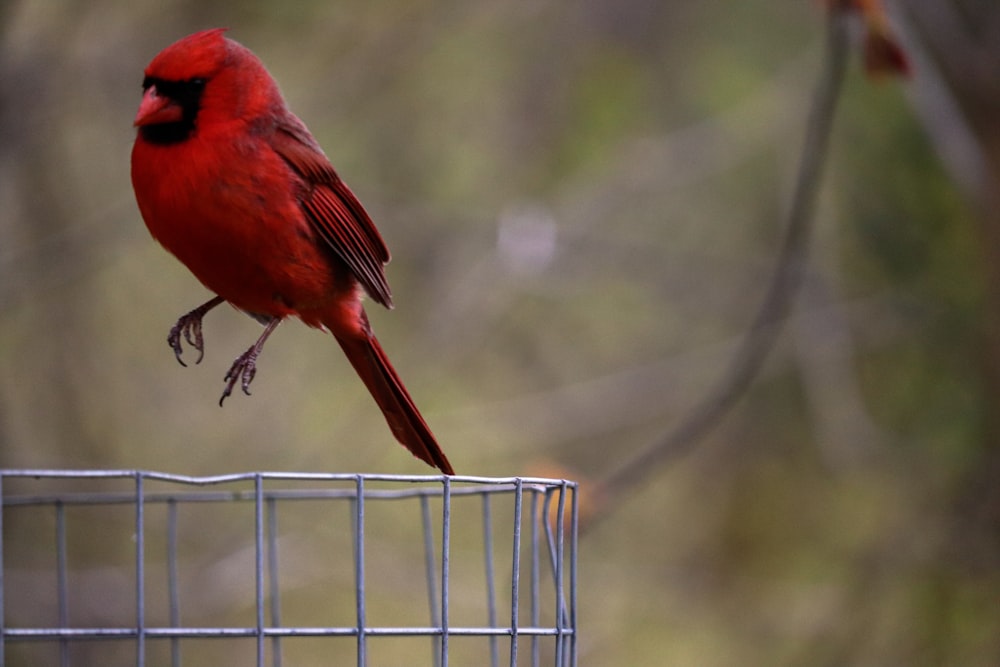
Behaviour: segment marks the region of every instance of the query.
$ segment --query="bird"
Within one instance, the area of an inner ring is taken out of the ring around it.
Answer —
[[[225,35],[227,28],[215,28],[188,35],[160,51],[144,70],[141,101],[133,124],[137,132],[131,155],[131,178],[138,209],[152,237],[179,260],[215,297],[180,317],[168,334],[168,343],[182,366],[183,341],[198,353],[196,364],[204,358],[203,316],[225,302],[260,322],[265,328],[257,340],[235,360],[226,375],[220,406],[238,383],[247,396],[264,343],[282,321],[294,317],[311,327],[331,333],[381,410],[395,438],[417,458],[451,476],[455,472],[373,332],[362,302],[365,296],[390,310],[394,305],[384,268],[390,259],[389,249],[365,208],[341,178],[304,123],[290,111],[274,79],[254,52]]]

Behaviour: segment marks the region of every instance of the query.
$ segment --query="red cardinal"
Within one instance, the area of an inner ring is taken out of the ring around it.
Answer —
[[[393,305],[383,266],[390,260],[389,251],[365,209],[339,176],[304,124],[289,111],[274,80],[252,51],[223,36],[224,29],[212,29],[187,36],[160,52],[145,70],[142,99],[134,124],[138,129],[131,160],[131,177],[139,208],[151,234],[217,296],[179,319],[167,339],[181,364],[182,337],[203,356],[202,317],[224,300],[266,325],[261,337],[230,367],[220,405],[239,381],[246,394],[254,377],[256,359],[268,337],[287,316],[298,316],[306,325],[331,331],[379,406],[396,438],[416,457],[450,475],[454,471],[373,334],[362,304],[363,292],[388,309]]]

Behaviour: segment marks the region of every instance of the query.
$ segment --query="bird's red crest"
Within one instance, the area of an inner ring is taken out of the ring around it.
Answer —
[[[145,75],[170,80],[184,80],[199,77],[209,77],[220,69],[226,61],[230,42],[223,35],[229,28],[214,28],[192,34],[177,41],[164,49],[151,61],[145,71]]]

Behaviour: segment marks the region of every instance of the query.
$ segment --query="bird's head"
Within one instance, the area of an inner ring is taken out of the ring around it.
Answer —
[[[251,51],[224,36],[225,28],[216,28],[195,33],[183,38],[162,50],[145,69],[143,83],[143,97],[134,121],[141,137],[153,143],[166,144],[181,142],[192,136],[207,119],[224,122],[241,119],[253,119],[269,110],[275,104],[283,104],[276,85],[260,61]]]

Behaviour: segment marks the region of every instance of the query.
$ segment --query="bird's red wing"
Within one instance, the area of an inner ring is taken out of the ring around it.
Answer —
[[[320,236],[348,266],[373,300],[388,308],[392,307],[391,293],[383,268],[390,258],[390,253],[375,225],[357,198],[339,177],[318,145],[302,123],[294,117],[276,128],[271,141],[272,148],[307,182],[308,190],[301,203],[308,219]]]

